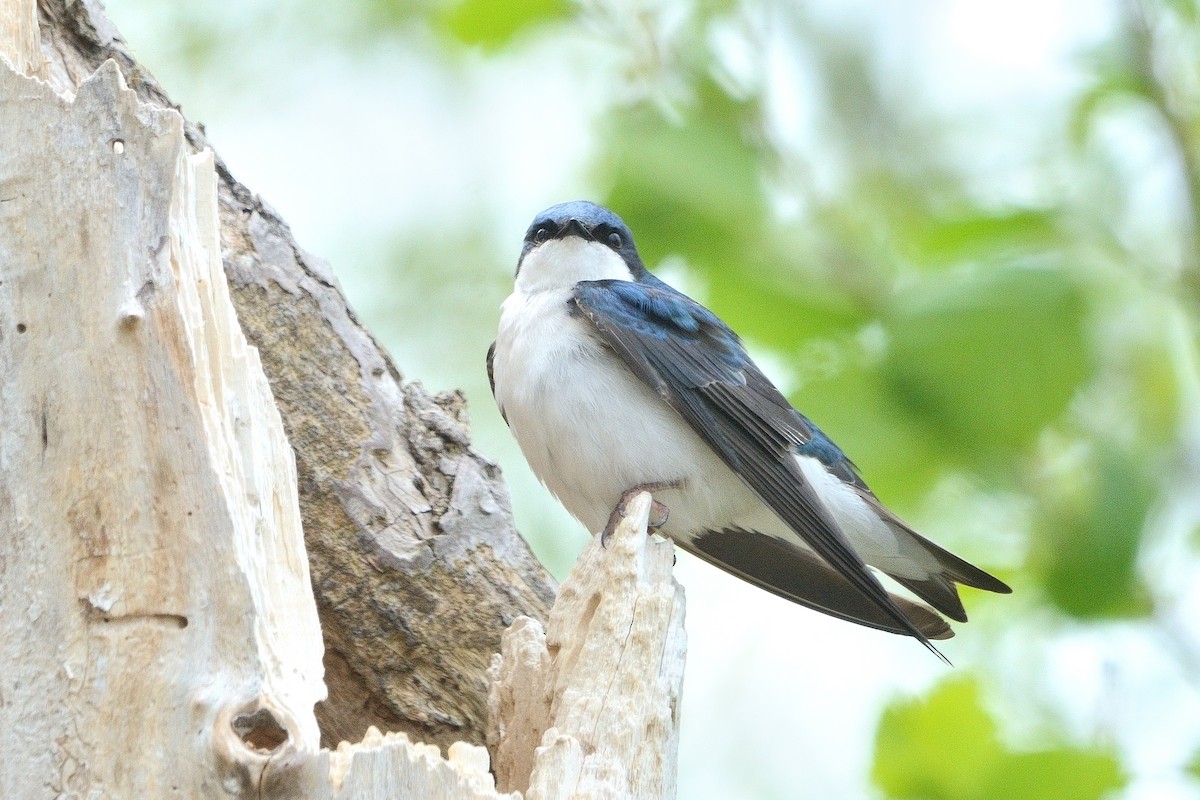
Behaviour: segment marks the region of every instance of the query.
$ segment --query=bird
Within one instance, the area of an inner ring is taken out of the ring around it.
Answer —
[[[584,200],[556,204],[538,214],[525,232],[512,292],[502,303],[497,335],[486,356],[493,398],[534,474],[576,519],[603,539],[634,494],[652,493],[652,528],[686,551],[766,591],[839,619],[914,638],[945,661],[932,642],[955,635],[946,619],[967,622],[957,584],[999,593],[1012,591],[1005,583],[919,534],[880,502],[843,451],[783,395],[751,358],[738,335],[710,310],[658,278],[645,267],[628,227],[614,211]],[[884,587],[884,574],[910,594]]]

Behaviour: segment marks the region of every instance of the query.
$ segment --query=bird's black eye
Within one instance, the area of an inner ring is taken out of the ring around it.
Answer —
[[[610,247],[619,250],[623,245],[623,240],[621,235],[615,231],[608,234],[607,241]]]
[[[545,227],[539,227],[534,234],[534,241],[539,242],[544,242],[549,236],[549,230]]]

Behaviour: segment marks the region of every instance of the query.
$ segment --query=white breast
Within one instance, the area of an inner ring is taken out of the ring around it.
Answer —
[[[673,534],[732,522],[757,500],[676,412],[630,372],[595,335],[587,321],[568,313],[569,287],[530,293],[515,291],[504,303],[493,364],[496,398],[533,472],[592,533],[602,529],[619,497],[630,487],[647,482],[685,481],[683,489],[655,494],[671,511],[666,533]]]
[[[580,281],[610,279],[630,281],[633,277],[623,260],[617,253],[599,242],[589,241],[577,236],[570,236],[544,242],[525,255],[521,262],[515,284],[515,293],[532,296],[544,291],[567,290]]]

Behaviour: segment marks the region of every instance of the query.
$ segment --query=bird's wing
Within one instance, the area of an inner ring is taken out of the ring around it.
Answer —
[[[486,363],[487,373],[489,380],[489,384],[494,397],[495,395],[494,361],[496,345],[496,341],[493,341],[489,346],[486,357]]]
[[[615,280],[587,281],[575,284],[571,303],[630,369],[681,415],[732,470],[847,584],[840,592],[818,595],[830,583],[818,581],[814,588],[775,585],[780,580],[773,569],[730,563],[730,553],[698,551],[708,560],[763,587],[829,613],[879,628],[879,616],[895,624],[887,627],[912,635],[940,656],[927,637],[874,576],[848,542],[800,471],[794,453],[813,441],[815,428],[797,412],[749,357],[737,336],[708,309],[652,277],[640,283]],[[864,598],[879,612],[869,619],[860,606]],[[770,546],[754,544],[750,549],[760,551]]]
[[[487,374],[489,379],[489,383],[494,399],[495,397],[494,356],[495,358],[496,341],[493,341],[488,349],[486,359]],[[504,409],[501,407],[499,409],[502,417],[507,425],[508,421]]]
[[[740,529],[725,529],[718,531],[708,531],[691,541],[679,541],[681,547],[725,570],[765,590],[805,606],[841,619],[894,633],[909,634],[907,626],[900,625],[892,615],[810,551],[762,533]],[[949,639],[955,634],[945,619],[931,609],[907,599],[891,595],[890,599],[928,639]]]

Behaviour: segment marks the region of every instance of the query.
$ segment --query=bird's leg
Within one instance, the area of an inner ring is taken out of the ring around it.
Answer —
[[[648,532],[653,533],[666,524],[669,514],[669,509],[665,504],[653,499],[653,493],[664,489],[681,487],[681,481],[659,481],[635,485],[625,491],[611,513],[608,521],[604,529],[601,533],[601,545],[606,548],[608,539],[627,512],[628,503],[636,496],[643,492],[651,493],[652,499],[648,524]]]

